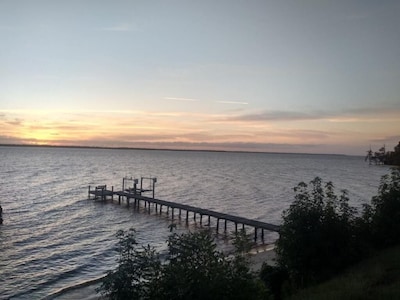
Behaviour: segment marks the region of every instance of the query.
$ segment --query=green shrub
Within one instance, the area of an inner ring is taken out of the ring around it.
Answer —
[[[278,264],[281,268],[286,269],[292,282],[299,287],[328,278],[356,260],[358,256],[357,249],[358,244],[355,230],[356,210],[348,204],[347,192],[343,190],[340,196],[335,195],[333,183],[329,182],[324,184],[321,179],[317,177],[308,185],[302,182],[294,189],[296,193],[295,200],[288,210],[283,212],[283,224],[280,231],[280,237],[277,243]]]
[[[168,252],[165,264],[161,264],[157,254],[151,247],[138,247],[135,238],[135,232],[132,228],[129,232],[120,231],[118,235],[119,241],[119,256],[117,269],[107,275],[99,291],[111,299],[217,299],[262,299],[265,291],[260,283],[250,271],[247,259],[237,251],[234,257],[227,257],[219,250],[209,232],[203,231],[192,233],[178,234],[174,233],[169,236],[168,243]],[[245,245],[244,235],[239,235],[236,244],[241,246]]]
[[[399,244],[400,242],[400,168],[392,168],[391,173],[382,177],[378,191],[378,195],[372,198],[371,205],[366,205],[364,209],[363,218],[369,229],[372,241],[377,248],[386,247]]]
[[[163,271],[163,275],[159,283],[158,289],[159,293],[158,298],[165,299],[248,299],[251,294],[252,298],[256,299],[259,292],[254,279],[249,270],[247,261],[240,254],[230,260],[221,252],[217,250],[216,245],[211,236],[207,231],[200,232],[181,234],[182,235],[174,234],[169,237],[168,243],[169,247],[168,262],[164,267]]]
[[[118,263],[116,270],[110,271],[104,279],[101,286],[97,291],[108,297],[111,300],[134,299],[148,299],[152,289],[152,284],[160,275],[161,263],[154,249],[150,246],[144,247],[139,246],[135,237],[136,231],[132,228],[127,231],[119,230],[116,235],[118,239],[118,250],[119,256],[117,261]]]

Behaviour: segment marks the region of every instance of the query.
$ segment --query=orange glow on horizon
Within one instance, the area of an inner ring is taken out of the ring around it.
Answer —
[[[322,151],[328,151],[337,145],[344,147],[365,147],[371,144],[371,140],[393,136],[393,143],[397,143],[397,127],[391,119],[375,124],[368,118],[364,119],[359,116],[352,123],[332,122],[330,118],[318,120],[255,120],[249,120],[229,117],[233,115],[181,113],[162,114],[141,112],[134,115],[115,113],[62,112],[16,111],[0,111],[1,143],[49,145],[122,147],[167,148],[188,149],[217,150],[242,150],[263,151],[294,148],[297,152],[299,148],[304,147],[304,153],[321,146]]]

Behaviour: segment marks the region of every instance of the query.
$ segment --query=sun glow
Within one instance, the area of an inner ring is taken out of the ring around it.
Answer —
[[[36,130],[28,131],[22,134],[23,138],[29,141],[31,141],[31,143],[48,144],[52,144],[58,140],[59,138],[59,132],[53,129],[38,129]]]

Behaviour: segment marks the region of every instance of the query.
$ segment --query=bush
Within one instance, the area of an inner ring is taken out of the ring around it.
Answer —
[[[161,264],[159,258],[151,247],[143,247],[137,250],[138,246],[134,237],[135,232],[132,228],[129,232],[120,231],[118,235],[119,239],[119,250],[120,256],[117,269],[106,276],[100,291],[111,299],[251,299],[262,299],[264,290],[250,271],[246,258],[237,252],[233,258],[228,258],[221,252],[217,250],[216,245],[209,232],[203,231],[194,233],[176,234],[171,234],[168,240],[168,252],[165,264]],[[236,242],[241,245],[245,244],[243,240]]]
[[[335,195],[333,183],[329,182],[324,184],[320,178],[316,177],[309,185],[303,182],[299,183],[294,189],[296,193],[295,200],[288,210],[283,212],[283,224],[280,231],[280,237],[277,243],[278,264],[281,268],[286,269],[292,282],[297,286],[302,286],[323,280],[335,274],[356,260],[358,256],[357,249],[358,242],[355,233],[356,210],[348,204],[347,192],[343,190],[340,196]]]
[[[283,287],[285,283],[288,279],[288,275],[287,270],[279,266],[271,266],[266,263],[265,262],[262,266],[260,273],[260,278],[264,283],[268,290],[272,295],[275,300],[279,300],[282,299],[283,293]]]
[[[254,279],[249,270],[247,262],[242,256],[237,255],[231,261],[221,252],[216,249],[216,245],[211,236],[207,231],[191,233],[178,235],[174,234],[170,236],[168,242],[169,248],[168,261],[163,270],[163,275],[158,288],[160,294],[158,298],[165,299],[248,299],[249,296],[256,298],[258,292]]]
[[[371,205],[366,205],[363,214],[364,223],[369,229],[373,244],[378,248],[381,248],[400,244],[400,168],[392,168],[391,173],[382,177],[378,191],[378,195],[372,198]]]
[[[154,249],[149,246],[145,247],[139,247],[135,237],[136,231],[132,228],[127,231],[119,230],[116,235],[118,239],[118,250],[119,256],[117,261],[118,263],[116,270],[110,271],[104,279],[101,286],[97,291],[108,297],[109,300],[132,299],[148,299],[151,292],[153,281],[159,277],[161,265],[160,261]]]

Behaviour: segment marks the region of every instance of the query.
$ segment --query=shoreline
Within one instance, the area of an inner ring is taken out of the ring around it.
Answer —
[[[101,295],[96,292],[96,288],[100,287],[103,276],[96,279],[84,282],[73,286],[67,287],[58,291],[55,293],[45,297],[41,300],[70,300],[74,299],[85,300],[106,300]],[[261,245],[253,248],[247,253],[249,260],[249,264],[251,272],[259,272],[264,262],[266,262],[270,265],[275,265],[276,263],[275,258],[276,260],[275,244],[267,244],[265,245]]]
[[[41,299],[44,300],[50,300],[73,299],[90,300],[101,299],[100,294],[97,294],[95,290],[100,286],[102,281],[105,276],[103,276],[98,278],[86,281],[75,285],[60,289],[60,290]]]
[[[250,270],[254,272],[259,272],[261,269],[264,262],[268,263],[268,265],[275,266],[276,264],[276,257],[275,244],[269,244],[267,245],[262,245],[251,249],[248,253]]]
[[[206,152],[229,153],[233,153],[268,154],[301,155],[324,155],[343,156],[347,156],[364,157],[361,155],[355,154],[333,153],[320,153],[298,152],[287,152],[265,151],[237,150],[209,149],[200,149],[172,148],[142,147],[117,147],[81,145],[61,145],[39,144],[7,144],[1,143],[0,147],[19,147],[46,148],[87,149],[94,149],[117,150],[138,150],[161,151],[173,151],[182,152],[186,151],[191,152]]]

